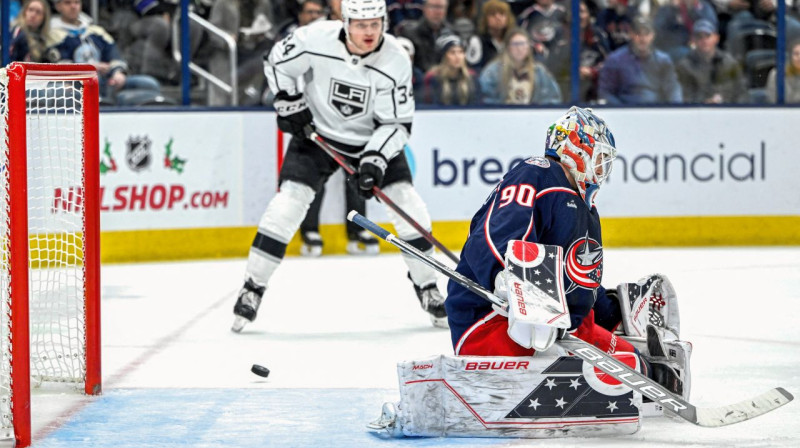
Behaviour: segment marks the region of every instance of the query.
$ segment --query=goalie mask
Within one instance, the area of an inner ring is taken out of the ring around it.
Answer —
[[[382,19],[382,28],[381,35],[386,33],[388,20],[386,4],[385,0],[342,0],[341,7],[341,12],[346,38],[350,41],[349,28],[352,20],[374,19],[378,18]]]
[[[591,109],[585,109],[573,106],[568,112],[548,128],[546,143],[545,155],[557,158],[560,162],[566,166],[576,182],[581,196],[590,208],[600,185],[609,176],[616,153],[614,137],[603,120],[594,114]]]

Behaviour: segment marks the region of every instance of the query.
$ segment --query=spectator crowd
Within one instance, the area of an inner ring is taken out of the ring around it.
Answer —
[[[387,0],[388,32],[396,36],[408,53],[414,68],[415,97],[418,104],[457,106],[490,104],[527,105],[572,103],[597,104],[755,104],[776,102],[777,0],[579,0],[579,52],[572,55],[572,0]],[[99,17],[90,18],[88,0],[25,0],[12,9],[10,60],[15,61],[93,63],[101,77],[102,101],[110,105],[140,105],[178,102],[165,93],[180,84],[180,65],[174,58],[173,28],[179,15],[179,0],[99,0]],[[193,77],[193,90],[205,89],[204,105],[231,105],[231,94],[220,85],[231,84],[231,74],[237,77],[239,105],[270,104],[262,69],[262,57],[274,44],[297,28],[317,20],[340,19],[340,0],[191,0],[191,10],[216,28],[214,33],[193,22],[190,26],[190,60],[221,81],[217,84]],[[785,102],[800,102],[800,0],[786,0],[786,35]],[[236,42],[237,67],[232,69],[225,34]],[[578,83],[571,82],[572,58],[578,58]]]

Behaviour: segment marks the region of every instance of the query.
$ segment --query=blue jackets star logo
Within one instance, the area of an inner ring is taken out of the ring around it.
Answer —
[[[594,289],[600,286],[602,278],[603,256],[602,246],[595,240],[589,237],[587,232],[586,236],[575,241],[569,248],[566,254],[565,267],[567,275],[574,284],[566,291],[569,292],[577,287],[581,287],[587,289]]]

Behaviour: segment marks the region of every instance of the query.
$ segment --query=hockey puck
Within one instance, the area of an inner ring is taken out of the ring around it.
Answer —
[[[270,372],[268,368],[262,366],[257,364],[253,364],[251,368],[251,372],[259,376],[267,378]]]

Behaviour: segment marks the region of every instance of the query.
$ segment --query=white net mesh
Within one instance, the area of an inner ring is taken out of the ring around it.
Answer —
[[[83,123],[80,98],[82,85],[81,81],[27,81],[26,96],[28,100],[27,129],[28,163],[28,195],[30,254],[30,309],[31,367],[32,377],[38,380],[83,382],[85,369],[83,238],[84,219],[83,210]]]
[[[31,376],[35,384],[43,381],[80,382],[85,381],[85,318],[84,299],[85,293],[83,253],[84,215],[82,206],[84,202],[83,118],[81,108],[82,82],[69,80],[33,80],[29,77],[26,83],[27,123],[8,123],[7,76],[4,68],[0,73],[0,107],[3,134],[0,179],[3,185],[0,204],[3,250],[0,278],[3,298],[0,308],[2,361],[0,368],[0,397],[1,431],[10,430],[12,421],[10,409],[11,360],[10,333],[11,329],[10,278],[9,260],[13,255],[9,242],[9,197],[17,193],[9,190],[9,158],[8,129],[15,126],[27,126],[29,278],[30,352]]]
[[[9,255],[10,251],[9,236],[9,191],[8,166],[9,150],[6,138],[8,126],[7,120],[8,116],[7,86],[8,80],[7,75],[3,69],[0,73],[0,131],[3,137],[0,141],[2,147],[0,165],[0,180],[2,184],[2,192],[0,192],[0,212],[2,216],[0,223],[2,234],[2,259],[0,259],[0,292],[2,296],[0,303],[0,352],[2,356],[0,363],[0,424],[3,438],[7,438],[13,431],[10,400],[11,394],[11,361],[10,340],[8,336],[10,332],[10,280]]]

